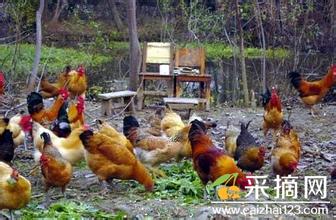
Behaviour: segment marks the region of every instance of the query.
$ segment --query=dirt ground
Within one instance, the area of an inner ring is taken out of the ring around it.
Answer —
[[[215,216],[213,207],[222,207],[224,206],[211,204],[210,200],[204,200],[200,197],[197,204],[184,204],[178,199],[170,199],[154,198],[140,187],[134,188],[138,183],[130,181],[116,181],[109,186],[110,192],[102,194],[97,179],[87,167],[84,161],[75,168],[73,179],[67,189],[66,199],[62,198],[59,188],[51,191],[51,201],[72,201],[90,204],[98,210],[108,213],[114,213],[121,211],[123,217],[141,219],[174,218],[186,218],[197,219],[220,218],[219,214]],[[336,214],[336,181],[332,182],[330,178],[330,170],[336,166],[335,160],[336,136],[336,110],[334,105],[325,105],[320,108],[320,118],[312,118],[308,110],[299,105],[291,109],[290,121],[299,135],[302,146],[302,155],[298,169],[292,176],[298,176],[302,186],[304,176],[328,176],[327,184],[328,196],[326,200],[331,204],[317,206],[328,207],[329,213],[323,217],[330,218]],[[209,132],[218,148],[224,146],[224,133],[229,119],[238,127],[240,121],[251,121],[250,130],[260,143],[268,148],[266,163],[262,169],[254,175],[271,175],[269,152],[273,144],[271,135],[264,138],[261,130],[263,109],[259,108],[255,110],[248,109],[221,107],[212,107],[210,112],[197,112],[202,118],[217,121],[218,126]],[[34,163],[32,156],[32,146],[26,152],[21,146],[17,149],[14,164],[24,176],[28,176],[32,184],[33,194],[29,210],[38,212],[40,208],[36,205],[42,203],[44,197],[43,184],[39,171],[36,175],[28,175]],[[100,113],[100,104],[91,102],[87,104],[87,118],[88,124],[97,118],[101,118]],[[154,110],[146,109],[136,114],[141,125],[146,126],[146,117]],[[121,130],[123,114],[112,118],[104,118]],[[21,216],[24,211],[15,211],[16,216]],[[319,217],[315,215],[301,215],[307,217]],[[287,118],[289,110],[284,110]],[[304,194],[301,186],[299,194]],[[240,214],[234,217],[239,218],[244,216]],[[276,217],[271,215],[261,217]],[[282,218],[287,216],[278,215]]]

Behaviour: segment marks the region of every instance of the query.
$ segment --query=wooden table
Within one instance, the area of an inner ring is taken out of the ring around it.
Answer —
[[[182,89],[181,88],[181,83],[190,82],[196,82],[200,83],[200,94],[199,96],[200,100],[205,100],[205,105],[206,110],[209,110],[210,108],[210,93],[211,75],[205,74],[207,75],[202,75],[184,74],[180,74],[175,76],[175,92],[174,96],[179,97]]]
[[[140,111],[143,107],[146,95],[147,96],[151,96],[168,97],[172,97],[174,94],[174,75],[163,75],[159,73],[151,72],[141,72],[143,73],[139,73],[139,79],[141,84],[142,81],[138,95],[138,108]],[[146,82],[152,80],[160,80],[167,81],[167,87],[168,87],[167,91],[152,91],[146,90]]]

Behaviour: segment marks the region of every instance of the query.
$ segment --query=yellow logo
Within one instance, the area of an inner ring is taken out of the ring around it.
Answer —
[[[220,177],[210,185],[210,188],[216,188],[217,186],[217,191],[216,191],[219,198],[219,199],[224,200],[236,200],[240,198],[240,194],[241,192],[239,187],[235,185],[237,177],[238,177],[238,173],[234,173],[232,174],[226,174]],[[226,186],[230,184],[231,186]]]

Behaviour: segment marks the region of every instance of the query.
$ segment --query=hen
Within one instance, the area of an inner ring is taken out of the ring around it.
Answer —
[[[31,185],[29,181],[18,173],[18,171],[12,168],[8,165],[6,163],[0,162],[0,210],[5,209],[10,209],[11,219],[15,219],[14,218],[12,211],[13,210],[22,208],[27,205],[31,197]]]
[[[181,129],[185,127],[185,125],[180,116],[175,112],[170,109],[166,109],[166,112],[164,116],[161,121],[161,128],[165,135],[169,137],[172,137],[176,135]]]
[[[288,120],[284,120],[282,124],[282,128],[281,133],[276,142],[275,147],[272,152],[272,159],[271,159],[273,171],[274,173],[279,175],[284,176],[288,175],[294,172],[297,167],[300,158],[301,150],[301,145],[297,133],[293,129]]]
[[[57,119],[52,123],[51,128],[51,129],[55,135],[56,134],[59,137],[68,137],[71,132],[71,128],[70,123],[68,116],[67,109],[67,103],[64,103],[60,109],[58,113]]]
[[[159,137],[151,135],[145,132],[139,128],[139,124],[135,117],[131,116],[126,116],[123,121],[123,131],[125,135],[133,144],[137,158],[152,170],[154,174],[157,174],[163,177],[165,174],[156,168],[156,167],[162,163],[167,162],[172,159],[178,157],[183,147],[183,143],[173,141],[166,137]]]
[[[153,190],[154,184],[152,179],[148,172],[141,162],[137,160],[135,156],[123,145],[109,137],[103,134],[98,133],[94,133],[90,130],[86,130],[80,134],[80,138],[86,150],[86,160],[88,165],[92,172],[96,174],[101,182],[108,181],[114,179],[135,180],[144,185],[145,189],[149,191]]]
[[[243,123],[241,123],[241,131],[238,137],[236,142],[237,146],[235,154],[234,159],[237,160],[237,166],[244,170],[248,171],[253,172],[260,169],[263,165],[264,164],[265,148],[257,144],[255,139],[250,133],[248,130],[248,127],[251,121],[250,120],[247,124]]]
[[[32,120],[30,115],[24,115],[24,112],[21,112],[17,114],[10,118],[8,127],[11,132],[13,133],[13,137],[14,143],[16,147],[22,144],[24,144],[25,149],[27,149],[27,146],[26,139],[31,135],[32,123],[31,119]]]
[[[87,79],[84,67],[81,64],[76,71],[70,71],[69,74],[68,82],[67,87],[71,95],[71,97],[76,97],[84,94],[87,88]]]
[[[72,167],[70,163],[62,157],[60,153],[51,141],[49,134],[45,132],[41,134],[41,138],[44,140],[44,144],[41,157],[40,158],[40,163],[42,174],[44,178],[45,187],[46,193],[46,203],[48,204],[49,197],[48,192],[50,187],[61,187],[62,192],[64,195],[66,187],[69,183],[71,179],[72,175]]]
[[[28,111],[31,116],[33,120],[39,123],[50,123],[56,119],[61,108],[68,96],[68,92],[66,90],[62,90],[62,91],[59,96],[54,103],[49,109],[45,109],[44,107],[43,100],[42,96],[38,93],[34,92],[30,93],[27,98],[28,110]]]
[[[71,164],[75,164],[84,158],[84,147],[79,137],[85,128],[83,127],[77,128],[73,130],[67,138],[58,137],[51,131],[45,128],[38,123],[34,122],[33,125],[33,140],[35,148],[34,157],[35,161],[38,161],[41,155],[44,143],[43,139],[41,138],[41,134],[45,132],[49,134],[51,138],[51,141],[61,154],[63,158],[70,162]]]
[[[0,136],[0,160],[9,164],[12,160],[14,156],[14,152],[15,148],[14,142],[12,136],[12,132],[11,132],[7,129],[5,129]]]
[[[189,133],[189,138],[192,148],[192,155],[194,168],[198,174],[203,184],[206,185],[209,181],[213,182],[220,177],[226,174],[238,174],[237,179],[235,182],[240,188],[245,189],[245,187],[250,185],[253,183],[248,180],[243,172],[236,165],[233,159],[229,156],[224,154],[224,152],[216,147],[214,145],[210,137],[206,133],[206,128],[203,122],[196,120],[191,123],[191,127]],[[227,185],[232,185],[235,183],[231,180]]]
[[[236,150],[237,145],[236,141],[238,136],[240,132],[241,131],[230,122],[232,121],[228,121],[227,126],[227,128],[225,132],[225,148],[229,156],[234,157]]]
[[[113,139],[117,142],[124,146],[133,154],[134,154],[133,150],[133,146],[129,139],[127,139],[125,135],[119,132],[114,128],[106,122],[105,122],[101,120],[97,120],[98,125],[99,129],[99,133],[103,134]]]
[[[272,92],[270,92],[268,88],[266,92],[262,96],[262,102],[264,109],[264,116],[263,127],[264,135],[266,136],[268,132],[269,128],[274,130],[273,136],[275,137],[276,131],[278,131],[281,126],[281,124],[283,120],[283,114],[282,110],[281,101],[274,87],[272,87]]]
[[[78,96],[77,100],[77,104],[72,103],[69,107],[68,112],[68,117],[72,128],[76,128],[81,126],[84,125],[85,121],[84,120],[84,115],[85,101],[83,96]]]
[[[65,87],[67,85],[68,81],[68,75],[71,70],[71,66],[67,66],[64,72],[59,74],[58,79],[56,83],[51,83],[43,76],[42,80],[41,78],[40,90],[40,94],[41,94],[43,98],[49,98],[53,97],[58,96],[61,90],[60,89]]]
[[[315,116],[313,106],[314,105],[321,101],[322,99],[336,82],[336,65],[332,65],[329,69],[327,74],[320,80],[311,82],[304,80],[300,73],[296,72],[290,72],[288,75],[290,79],[291,83],[294,87],[299,93],[299,95],[304,104],[310,108],[312,116]]]

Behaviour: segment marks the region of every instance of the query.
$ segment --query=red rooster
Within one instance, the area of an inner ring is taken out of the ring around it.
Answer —
[[[252,181],[249,180],[242,171],[238,168],[233,159],[229,156],[224,154],[223,151],[214,146],[211,139],[206,133],[206,128],[203,122],[197,121],[197,119],[191,122],[191,127],[188,135],[192,148],[192,155],[194,167],[204,185],[206,185],[209,181],[213,182],[220,177],[226,174],[238,174],[236,185],[243,189],[247,186],[252,185]],[[231,180],[228,184],[233,186],[234,182]]]
[[[314,105],[321,101],[322,99],[327,93],[332,86],[335,85],[336,81],[336,65],[332,65],[329,69],[327,74],[320,80],[311,82],[304,80],[302,76],[297,72],[290,72],[288,75],[294,88],[299,92],[299,95],[305,105],[309,107],[311,111],[312,116],[316,116],[314,114],[315,110],[313,109],[313,105]]]
[[[268,132],[269,129],[273,129],[275,134],[277,130],[279,130],[283,121],[283,114],[282,110],[281,101],[274,87],[272,87],[272,92],[270,92],[268,88],[264,94],[262,94],[262,102],[264,109],[264,116],[263,127],[264,135],[266,136]]]

